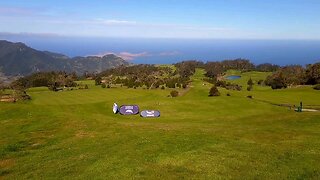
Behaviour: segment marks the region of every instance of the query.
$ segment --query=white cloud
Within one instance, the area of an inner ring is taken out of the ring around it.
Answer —
[[[0,31],[5,32],[17,32],[22,26],[24,30],[23,32],[39,33],[52,34],[58,34],[66,36],[84,36],[107,37],[117,37],[156,38],[233,38],[241,35],[240,31],[234,29],[222,27],[199,26],[195,25],[172,24],[154,23],[148,23],[125,19],[100,18],[90,19],[85,19],[74,17],[64,18],[53,16],[48,17],[43,15],[38,15],[34,18],[31,18],[27,16],[15,17],[0,17]],[[9,11],[4,9],[1,11]],[[27,25],[32,24],[32,27]]]
[[[109,25],[135,25],[138,23],[135,21],[122,20],[108,19],[97,19],[92,21],[91,22],[93,23]]]

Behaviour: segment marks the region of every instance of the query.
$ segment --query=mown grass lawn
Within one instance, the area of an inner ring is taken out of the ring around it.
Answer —
[[[12,104],[0,103],[0,177],[11,179],[22,178],[30,178],[34,179],[45,178],[74,178],[87,179],[91,178],[110,179],[145,178],[172,179],[176,178],[239,179],[302,179],[307,178],[320,179],[320,112],[297,113],[284,107],[280,107],[259,101],[257,99],[278,103],[289,103],[298,105],[301,100],[305,104],[316,106],[320,104],[320,93],[309,87],[303,87],[281,90],[272,90],[268,87],[262,87],[255,85],[253,91],[246,91],[246,81],[251,77],[255,81],[267,75],[254,72],[243,73],[241,79],[234,81],[244,86],[243,91],[228,91],[224,89],[219,89],[222,95],[218,97],[207,97],[210,85],[202,83],[203,71],[197,69],[190,90],[182,96],[175,98],[166,97],[171,90],[153,90],[118,88],[105,89],[95,86],[91,80],[88,90],[78,90],[59,92],[52,92],[44,88],[36,88],[28,90],[33,100],[27,102]],[[162,117],[155,119],[143,119],[138,116],[124,116],[112,114],[112,106],[114,102],[120,104],[138,104],[141,110],[146,109],[159,109]],[[254,99],[248,99],[246,95],[252,95]],[[229,92],[232,96],[225,96]]]

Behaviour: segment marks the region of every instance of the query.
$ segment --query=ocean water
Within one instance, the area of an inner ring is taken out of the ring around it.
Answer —
[[[67,37],[34,37],[30,36],[4,37],[0,37],[0,39],[4,39],[16,42],[22,42],[33,48],[40,50],[46,50],[61,53],[72,57],[77,56],[100,55],[106,53],[114,53],[122,56],[134,63],[159,64],[170,64],[184,60],[218,61],[227,59],[244,58],[251,60],[253,63],[258,64],[267,62],[280,65],[297,64],[303,65],[320,61],[320,40],[234,40],[212,39],[205,40],[201,39],[146,39],[124,38],[89,38]]]

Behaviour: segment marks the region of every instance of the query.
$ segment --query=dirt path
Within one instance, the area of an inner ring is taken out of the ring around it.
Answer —
[[[269,101],[258,99],[253,99],[253,100],[266,103],[277,106],[286,107],[287,107],[294,110],[297,108],[295,105],[289,104],[282,104],[274,103]],[[318,109],[313,109],[312,110],[313,106],[318,106],[320,105],[303,105],[306,107],[312,107],[310,108],[304,108],[303,107],[302,112],[316,112],[320,110]]]

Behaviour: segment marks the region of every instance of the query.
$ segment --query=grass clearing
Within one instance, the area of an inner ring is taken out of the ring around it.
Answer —
[[[172,179],[179,178],[208,178],[241,179],[245,177],[249,179],[257,178],[262,179],[320,179],[320,173],[320,112],[297,113],[284,107],[279,107],[255,100],[259,99],[277,103],[289,103],[298,105],[301,100],[305,104],[316,106],[320,105],[320,94],[310,86],[279,90],[273,90],[269,87],[254,85],[253,91],[248,91],[244,87],[242,91],[230,91],[219,89],[222,95],[218,97],[208,97],[208,93],[211,86],[207,83],[203,86],[203,71],[198,69],[193,77],[193,81],[189,90],[182,96],[175,98],[167,97],[172,89],[160,90],[128,89],[124,87],[104,89],[99,86],[94,86],[94,81],[84,81],[83,84],[89,84],[89,89],[58,92],[52,92],[44,88],[33,88],[28,91],[32,98],[29,102],[10,104],[0,102],[0,177],[11,179],[20,178],[30,178],[34,179],[43,178],[77,178],[84,179],[93,178],[158,178]],[[112,113],[113,102],[120,104],[139,104],[140,110],[147,109],[159,109],[162,117],[155,119],[143,119],[138,116],[126,116],[116,115]],[[249,72],[241,74],[242,78],[232,81],[246,87],[247,82],[250,77],[255,81],[266,76],[266,73]],[[252,95],[255,99],[248,99],[246,95]],[[234,75],[239,72],[227,72]],[[228,91],[231,96],[225,96]]]

